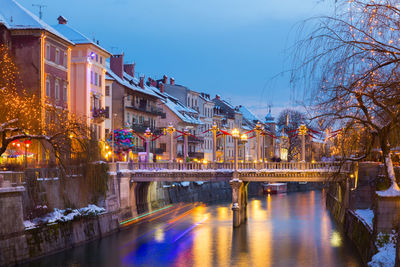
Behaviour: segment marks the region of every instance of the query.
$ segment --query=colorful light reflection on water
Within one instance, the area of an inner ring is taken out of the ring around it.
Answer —
[[[349,242],[337,228],[325,208],[323,196],[319,191],[302,193],[296,193],[278,196],[274,195],[249,200],[248,211],[249,218],[246,224],[237,229],[232,229],[231,214],[229,203],[208,206],[204,205],[187,205],[175,206],[163,216],[158,215],[149,220],[143,220],[127,229],[104,239],[32,263],[27,266],[109,266],[113,267],[122,266],[276,266],[362,266],[354,249]]]

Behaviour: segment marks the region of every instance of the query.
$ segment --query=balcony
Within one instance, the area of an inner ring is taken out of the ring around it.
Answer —
[[[99,123],[103,122],[106,117],[106,110],[102,108],[95,108],[93,109],[92,110],[92,115],[94,122]]]
[[[162,108],[156,107],[149,105],[141,103],[138,105],[137,105],[132,101],[129,106],[128,104],[126,107],[137,111],[143,112],[156,116],[166,116],[166,114],[164,113]]]

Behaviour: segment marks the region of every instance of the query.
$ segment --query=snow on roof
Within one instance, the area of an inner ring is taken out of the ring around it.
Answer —
[[[5,27],[11,30],[28,29],[36,29],[45,30],[63,39],[68,42],[74,44],[71,41],[35,15],[15,1],[13,0],[1,0],[0,17],[0,22],[5,25]]]
[[[243,117],[244,118],[250,122],[254,123],[255,122],[260,121],[260,119],[244,106],[240,105],[242,106],[239,106],[239,111],[242,113]]]
[[[57,24],[52,26],[55,29],[66,37],[71,41],[76,44],[92,44],[96,46],[100,49],[108,53],[110,53],[105,49],[88,38],[88,37],[66,24]]]
[[[134,91],[157,97],[159,97],[154,92],[147,87],[145,85],[145,88],[143,89],[138,86],[138,83],[135,83],[135,80],[130,80],[122,79],[112,71],[111,70],[110,68],[106,67],[107,71],[107,74],[113,79],[120,84]],[[128,76],[126,75],[128,74],[124,73],[124,77]],[[127,75],[130,77],[132,76]]]
[[[191,114],[194,114],[198,115],[197,111],[184,105],[175,98],[165,92],[161,93],[158,88],[152,87],[148,87],[155,92],[159,97],[162,102],[175,114],[183,121],[190,124],[203,124],[200,119],[196,118],[197,117]]]

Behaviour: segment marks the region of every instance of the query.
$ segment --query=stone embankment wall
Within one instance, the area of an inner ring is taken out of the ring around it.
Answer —
[[[352,210],[345,208],[344,204],[341,200],[343,196],[334,195],[328,192],[326,196],[326,202],[327,208],[331,213],[334,219],[341,225],[343,230],[347,237],[352,241],[360,255],[363,262],[365,264],[370,261],[371,257],[375,254],[377,250],[375,244],[375,237],[373,233],[373,229],[362,221]]]
[[[392,198],[381,198],[376,195],[377,186],[382,170],[382,166],[378,163],[366,163],[360,163],[358,171],[357,184],[354,178],[347,187],[345,183],[332,183],[328,190],[326,201],[327,207],[336,221],[342,226],[345,233],[353,242],[365,264],[371,260],[371,258],[377,251],[375,243],[377,234],[381,232],[386,233],[390,233],[397,225],[394,219],[400,217],[400,205],[399,201]],[[372,227],[356,215],[355,210],[360,209],[371,209],[374,213],[373,223]]]
[[[27,258],[32,259],[51,254],[74,247],[79,245],[102,237],[111,234],[119,229],[119,223],[117,213],[105,213],[97,216],[82,218],[76,220],[45,225],[37,228],[29,229],[25,231]]]

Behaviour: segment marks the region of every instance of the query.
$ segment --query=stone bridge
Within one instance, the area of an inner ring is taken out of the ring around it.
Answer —
[[[247,219],[246,211],[247,209],[247,186],[249,182],[339,182],[344,181],[348,178],[354,177],[353,172],[353,167],[350,163],[326,162],[294,162],[238,163],[235,167],[234,163],[144,163],[133,163],[119,162],[110,164],[110,173],[120,177],[124,177],[129,179],[129,183],[148,182],[169,182],[192,181],[229,181],[232,188],[232,194],[233,226],[236,227]]]

